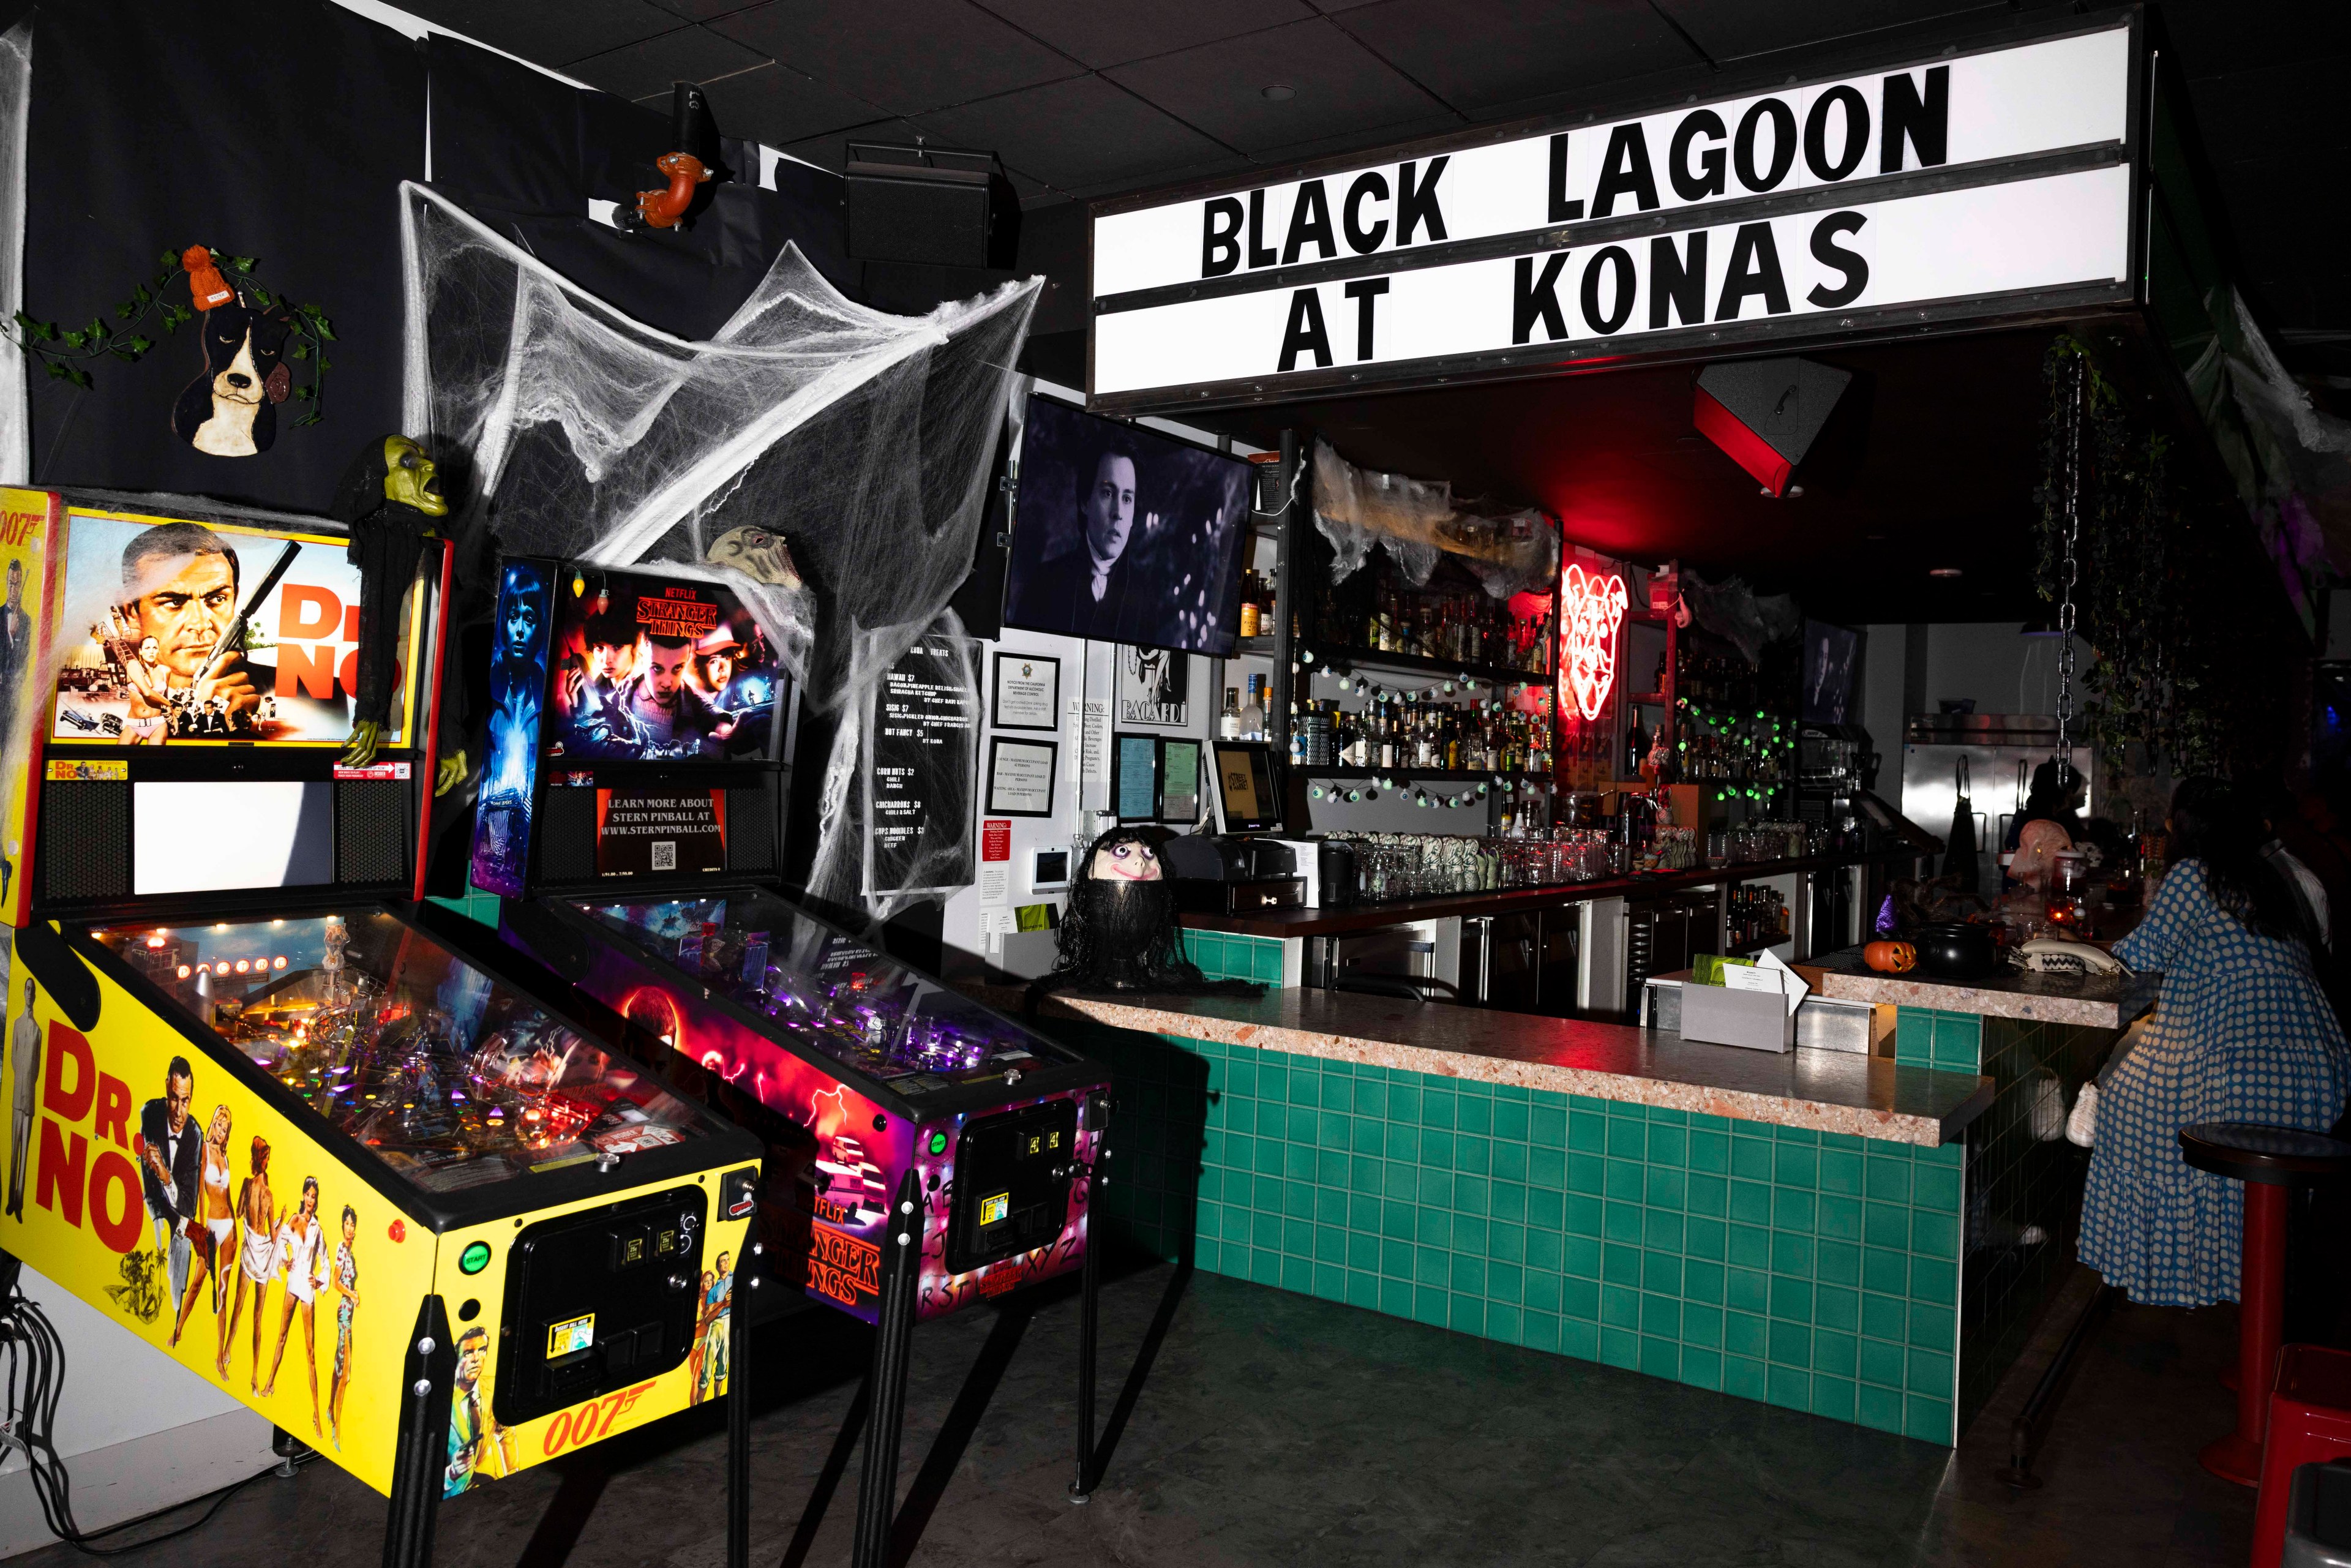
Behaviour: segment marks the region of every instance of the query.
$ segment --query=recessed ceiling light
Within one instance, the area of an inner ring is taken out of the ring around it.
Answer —
[[[1963,574],[1962,569],[1952,567],[1931,568],[1929,573],[1930,577],[1940,579],[1959,579]]]
[[[1273,101],[1287,101],[1291,99],[1297,95],[1294,87],[1285,84],[1273,84],[1261,89],[1262,95],[1266,99]]]

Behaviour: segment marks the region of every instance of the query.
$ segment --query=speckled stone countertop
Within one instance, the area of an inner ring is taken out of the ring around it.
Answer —
[[[1918,973],[1886,975],[1868,970],[1857,947],[1820,956],[1799,967],[1822,996],[1834,998],[1967,1012],[1991,1017],[2119,1030],[2155,1007],[2161,977],[2158,974],[2065,977],[2008,972],[1978,979],[1949,980]]]
[[[1310,988],[1282,988],[1258,998],[1059,996],[1045,1004],[1114,1027],[1555,1092],[1926,1146],[1949,1142],[1992,1102],[1993,1080],[1974,1074],[1926,1070],[1860,1054],[1804,1050],[1781,1054],[1685,1041],[1642,1029]],[[1015,1011],[1019,992],[986,998]]]

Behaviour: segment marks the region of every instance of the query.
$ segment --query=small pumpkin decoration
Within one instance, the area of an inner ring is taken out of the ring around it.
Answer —
[[[1886,940],[1873,942],[1865,946],[1863,953],[1864,960],[1872,970],[1882,973],[1898,974],[1911,970],[1917,965],[1917,956],[1915,946],[1908,942]]]

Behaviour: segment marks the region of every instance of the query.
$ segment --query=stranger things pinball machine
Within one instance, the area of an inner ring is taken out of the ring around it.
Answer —
[[[233,515],[203,502],[128,515],[78,497],[7,491],[0,499],[39,539],[22,555],[0,632],[38,653],[0,669],[8,844],[30,846],[9,886],[5,1037],[13,1112],[0,1248],[389,1498],[386,1563],[427,1563],[442,1500],[724,1395],[744,1410],[730,1291],[755,1211],[760,1146],[597,1035],[601,1016],[486,936],[468,946],[434,936],[411,904],[430,800],[435,694],[426,668],[441,641],[446,553],[434,549],[403,588],[391,712],[366,767],[341,765],[359,690],[340,605],[359,597],[335,524]],[[78,709],[122,720],[91,742],[62,716]],[[183,731],[181,716],[210,713],[229,734]]]
[[[1111,1105],[1108,1071],[945,987],[764,888],[704,886],[691,898],[549,894],[505,904],[506,938],[673,1051],[672,1084],[699,1082],[710,1103],[759,1133],[768,1145],[768,1186],[760,1221],[764,1256],[785,1281],[878,1329],[855,1562],[862,1568],[885,1554],[913,1326],[1075,1270],[1082,1275],[1078,1498],[1092,1490],[1091,1399],[1097,1255],[1090,1234],[1091,1200]]]
[[[1072,1271],[1082,1274],[1078,1499],[1091,1491],[1094,1250],[1089,1244],[1091,1194],[1111,1106],[1108,1071],[968,998],[785,899],[734,848],[738,798],[759,798],[722,757],[668,756],[657,811],[563,810],[562,797],[619,787],[607,747],[664,688],[666,660],[693,643],[655,628],[684,619],[673,606],[700,600],[695,623],[728,624],[739,612],[724,588],[643,573],[593,575],[563,563],[507,562],[496,624],[558,626],[538,654],[517,635],[516,666],[538,679],[535,700],[516,695],[517,728],[502,742],[520,768],[511,799],[530,804],[531,826],[477,821],[473,883],[502,894],[500,936],[624,1022],[644,1051],[666,1051],[665,1081],[758,1134],[767,1145],[767,1176],[752,1267],[878,1329],[854,1562],[878,1566],[888,1548],[909,1339],[914,1325]],[[705,723],[682,693],[639,733],[694,734]],[[536,617],[522,608],[550,590],[580,600],[577,609]],[[691,683],[704,699],[722,688],[707,679]],[[625,603],[627,621],[596,625]]]

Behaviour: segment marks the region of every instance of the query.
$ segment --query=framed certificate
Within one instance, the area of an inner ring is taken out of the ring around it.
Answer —
[[[998,728],[1053,731],[1058,729],[1060,658],[1000,651],[994,653],[991,692],[991,724]]]
[[[1056,742],[995,737],[990,739],[985,810],[989,814],[1038,817],[1051,816],[1058,749]]]

